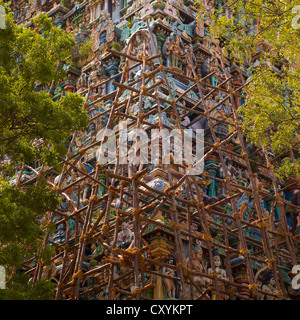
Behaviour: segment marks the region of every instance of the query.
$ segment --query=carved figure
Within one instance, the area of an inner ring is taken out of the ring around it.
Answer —
[[[119,248],[123,249],[127,249],[129,247],[133,240],[134,236],[133,232],[131,231],[128,223],[124,222],[122,225],[122,229],[120,233],[118,234],[117,241]]]
[[[175,298],[175,289],[176,289],[174,280],[169,278],[165,278],[164,276],[163,281],[163,282],[165,286],[168,298]],[[175,277],[175,270],[164,266],[163,268],[162,266],[162,274],[167,275],[174,277]],[[171,265],[174,265],[174,258],[171,256],[169,256],[169,259],[167,263]]]

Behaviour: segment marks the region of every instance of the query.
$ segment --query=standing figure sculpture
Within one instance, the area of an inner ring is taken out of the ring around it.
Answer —
[[[176,289],[174,280],[169,278],[164,277],[163,279],[163,283],[164,283],[167,295],[167,298],[175,298],[175,289]],[[163,266],[165,267],[162,267],[162,271],[163,275],[165,275],[175,277],[175,270],[171,268],[167,267]],[[171,265],[174,265],[174,258],[171,256],[169,256],[169,259],[167,263]]]
[[[192,270],[193,272],[198,273],[207,274],[207,267],[206,263],[203,259],[203,250],[201,246],[197,245],[191,255],[191,256],[186,259],[186,266]],[[200,287],[210,283],[210,279],[205,277],[198,274],[192,274],[194,282]],[[191,299],[191,292],[190,287],[189,285],[185,285],[185,296],[187,299]],[[201,292],[197,293],[201,295]]]
[[[218,278],[221,279],[229,280],[228,277],[226,270],[222,268],[221,264],[222,264],[221,258],[219,253],[218,249],[214,249],[213,255],[215,267],[215,271]],[[221,292],[220,297],[221,299],[225,299],[226,298],[225,289],[225,285],[223,281],[218,281],[218,286]],[[216,299],[216,293],[213,289],[212,294],[212,299]],[[211,268],[208,269],[208,274],[210,274],[210,276],[213,272],[213,269]],[[211,280],[210,280],[211,282],[213,281]]]

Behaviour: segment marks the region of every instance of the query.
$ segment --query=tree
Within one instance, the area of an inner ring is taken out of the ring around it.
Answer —
[[[246,68],[249,75],[248,84],[243,90],[246,96],[245,103],[238,109],[242,118],[244,130],[248,139],[257,146],[261,147],[264,151],[273,154],[278,160],[277,165],[273,168],[278,177],[288,177],[300,175],[299,140],[300,98],[299,94],[300,64],[300,31],[299,17],[300,7],[295,0],[268,1],[262,0],[237,0],[217,1],[201,0],[197,2],[199,18],[209,20],[209,33],[214,39],[218,39],[223,46],[223,51],[242,68]],[[208,10],[209,4],[214,2],[215,10]]]
[[[55,102],[52,97],[50,89],[61,82],[66,75],[64,69],[64,63],[68,58],[71,50],[75,43],[73,37],[51,23],[51,19],[42,14],[32,20],[32,28],[16,25],[8,5],[5,5],[6,12],[6,28],[0,31],[0,158],[0,265],[5,265],[7,278],[7,290],[0,290],[0,298],[34,299],[43,298],[49,298],[49,291],[52,287],[49,282],[43,281],[34,285],[28,281],[29,277],[20,273],[20,267],[27,258],[41,259],[49,265],[53,247],[47,246],[42,250],[42,244],[45,233],[50,230],[50,226],[44,223],[45,213],[53,210],[58,206],[60,199],[55,191],[46,183],[46,172],[40,168],[38,179],[33,183],[24,187],[18,181],[14,186],[10,183],[15,176],[15,171],[17,167],[21,170],[38,159],[41,167],[58,166],[58,156],[66,153],[70,137],[75,130],[86,130],[88,118],[83,106],[83,98],[77,94],[67,93]],[[5,4],[1,0],[0,5]]]

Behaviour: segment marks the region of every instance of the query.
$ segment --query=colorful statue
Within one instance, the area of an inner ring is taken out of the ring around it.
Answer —
[[[192,258],[187,258],[186,263],[189,267],[190,266],[193,271],[201,273],[207,273],[207,268],[206,263],[203,259],[203,250],[201,246],[197,245],[194,250],[192,254]],[[209,282],[209,278],[206,278],[199,275],[194,275],[193,277],[195,282],[199,284],[199,285],[203,285]]]

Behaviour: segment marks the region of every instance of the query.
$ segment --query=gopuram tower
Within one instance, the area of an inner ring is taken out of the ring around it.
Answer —
[[[298,241],[299,182],[292,180],[279,185],[270,165],[275,160],[258,148],[248,143],[243,135],[238,109],[244,102],[242,91],[248,77],[247,66],[234,65],[224,53],[221,41],[213,41],[208,35],[209,21],[197,17],[197,12],[191,0],[64,0],[11,1],[16,23],[29,25],[32,17],[43,12],[52,18],[53,23],[75,36],[76,44],[72,52],[72,63],[64,65],[68,75],[63,83],[57,83],[50,93],[57,100],[68,91],[81,93],[85,100],[85,108],[90,118],[88,132],[75,132],[70,141],[69,151],[63,160],[62,172],[49,171],[48,182],[61,196],[62,202],[55,212],[47,213],[47,220],[55,225],[55,230],[44,242],[56,248],[50,267],[31,259],[24,264],[23,272],[32,276],[33,283],[43,278],[50,279],[56,284],[55,299],[129,300],[174,299],[208,300],[297,299],[299,292],[291,287],[293,266],[299,264]],[[20,181],[25,186],[34,182],[35,170],[28,169]],[[222,1],[207,1],[205,10],[222,9]],[[153,157],[153,149],[162,150],[168,145],[170,152],[158,157]],[[183,142],[189,142],[193,152],[191,159],[185,151],[189,148]],[[203,144],[202,157],[197,157],[197,144]],[[105,146],[107,133],[112,135],[111,144]]]

